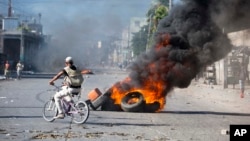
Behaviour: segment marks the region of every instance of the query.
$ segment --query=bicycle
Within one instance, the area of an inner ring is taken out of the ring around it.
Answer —
[[[62,105],[65,115],[71,117],[73,122],[77,124],[82,124],[86,122],[89,116],[89,106],[88,108],[89,103],[88,100],[84,101],[79,101],[79,100],[81,96],[81,92],[77,93],[73,93],[70,95],[72,98],[73,99],[69,102],[67,102],[63,97],[61,100]],[[56,119],[54,117],[58,115],[58,110],[55,104],[55,101],[53,96],[51,96],[49,101],[48,101],[44,104],[43,111],[43,117],[46,121],[51,122],[52,122]],[[60,86],[52,85],[56,88],[47,91],[53,91],[58,92],[61,88]],[[73,97],[77,96],[77,102],[74,102]]]

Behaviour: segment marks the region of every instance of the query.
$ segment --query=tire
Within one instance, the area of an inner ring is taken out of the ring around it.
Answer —
[[[145,105],[144,110],[144,112],[153,113],[160,109],[160,103],[158,102],[153,102],[155,103],[150,103]]]
[[[109,97],[107,93],[103,93],[105,94],[100,95],[96,100],[92,101],[90,105],[93,110],[95,110],[99,108],[101,106],[103,106],[101,105],[107,101]]]
[[[46,121],[51,122],[53,122],[55,120],[54,115],[55,117],[58,113],[58,111],[55,104],[54,100],[49,100],[51,101],[47,101],[44,106],[43,109],[43,117]]]
[[[144,98],[142,94],[138,92],[133,92],[129,93],[122,98],[121,105],[122,110],[126,112],[139,112],[143,111],[145,103]],[[136,103],[134,100],[133,103],[131,103],[129,102],[133,99],[135,98],[137,99]]]
[[[120,104],[115,104],[113,99],[111,99],[110,97],[102,104],[101,109],[103,111],[122,111]]]
[[[75,107],[78,111],[78,113],[74,114],[72,114],[73,118],[73,122],[78,124],[82,124],[86,122],[89,116],[89,108],[87,103],[82,101],[78,101],[75,105]],[[75,108],[71,108],[72,110]]]

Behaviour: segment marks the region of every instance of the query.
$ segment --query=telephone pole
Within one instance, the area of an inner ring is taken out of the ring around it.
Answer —
[[[9,0],[8,7],[8,17],[12,17],[12,4],[11,0]]]
[[[172,8],[173,4],[172,2],[174,1],[170,0],[169,1],[169,12]]]

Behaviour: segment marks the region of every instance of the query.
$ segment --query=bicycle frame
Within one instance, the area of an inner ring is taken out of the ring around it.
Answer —
[[[75,103],[72,98],[72,101],[67,102],[63,97],[61,100],[61,102],[63,106],[62,106],[65,112],[65,114],[69,115],[72,114],[77,114],[78,112],[78,111],[75,107],[74,105]],[[73,108],[75,110],[70,110],[70,108]]]
[[[65,96],[60,99],[60,100],[63,108],[65,112],[65,114],[69,115],[72,114],[77,114],[78,111],[77,110],[74,105],[75,103],[76,98],[75,100],[74,97],[77,96],[77,101],[79,101],[79,100],[81,96],[81,90],[82,90],[81,88],[80,92],[76,93],[70,93],[69,96],[71,97],[71,101],[68,102],[64,97],[67,97]],[[59,86],[53,85],[56,87],[57,91],[58,93],[61,88],[61,86]],[[75,109],[72,111],[70,111],[70,107],[71,108]],[[54,97],[53,98],[54,100]]]
[[[86,102],[88,101],[81,101],[79,100],[81,96],[81,90],[76,96],[76,93],[70,94],[70,96],[72,100],[70,101],[66,100],[63,96],[60,100],[62,107],[66,115],[71,117],[73,122],[79,124],[85,123],[89,116],[89,106],[88,108],[89,103]],[[53,118],[58,114],[58,110],[55,103],[54,97],[51,97],[51,99],[45,103],[43,110],[43,118],[47,121],[52,122],[57,118]],[[52,91],[57,91],[57,92],[59,91],[61,87],[55,86],[53,86],[57,88],[52,90]],[[75,99],[72,97],[77,97],[77,100]],[[50,91],[51,91],[51,90],[47,90]]]

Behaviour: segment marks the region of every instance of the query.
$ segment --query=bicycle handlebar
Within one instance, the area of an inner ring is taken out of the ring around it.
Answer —
[[[57,85],[53,84],[55,85],[51,85],[58,89],[62,87]]]
[[[61,89],[62,85],[54,85],[56,84],[50,86],[56,87],[55,88],[57,91]]]

